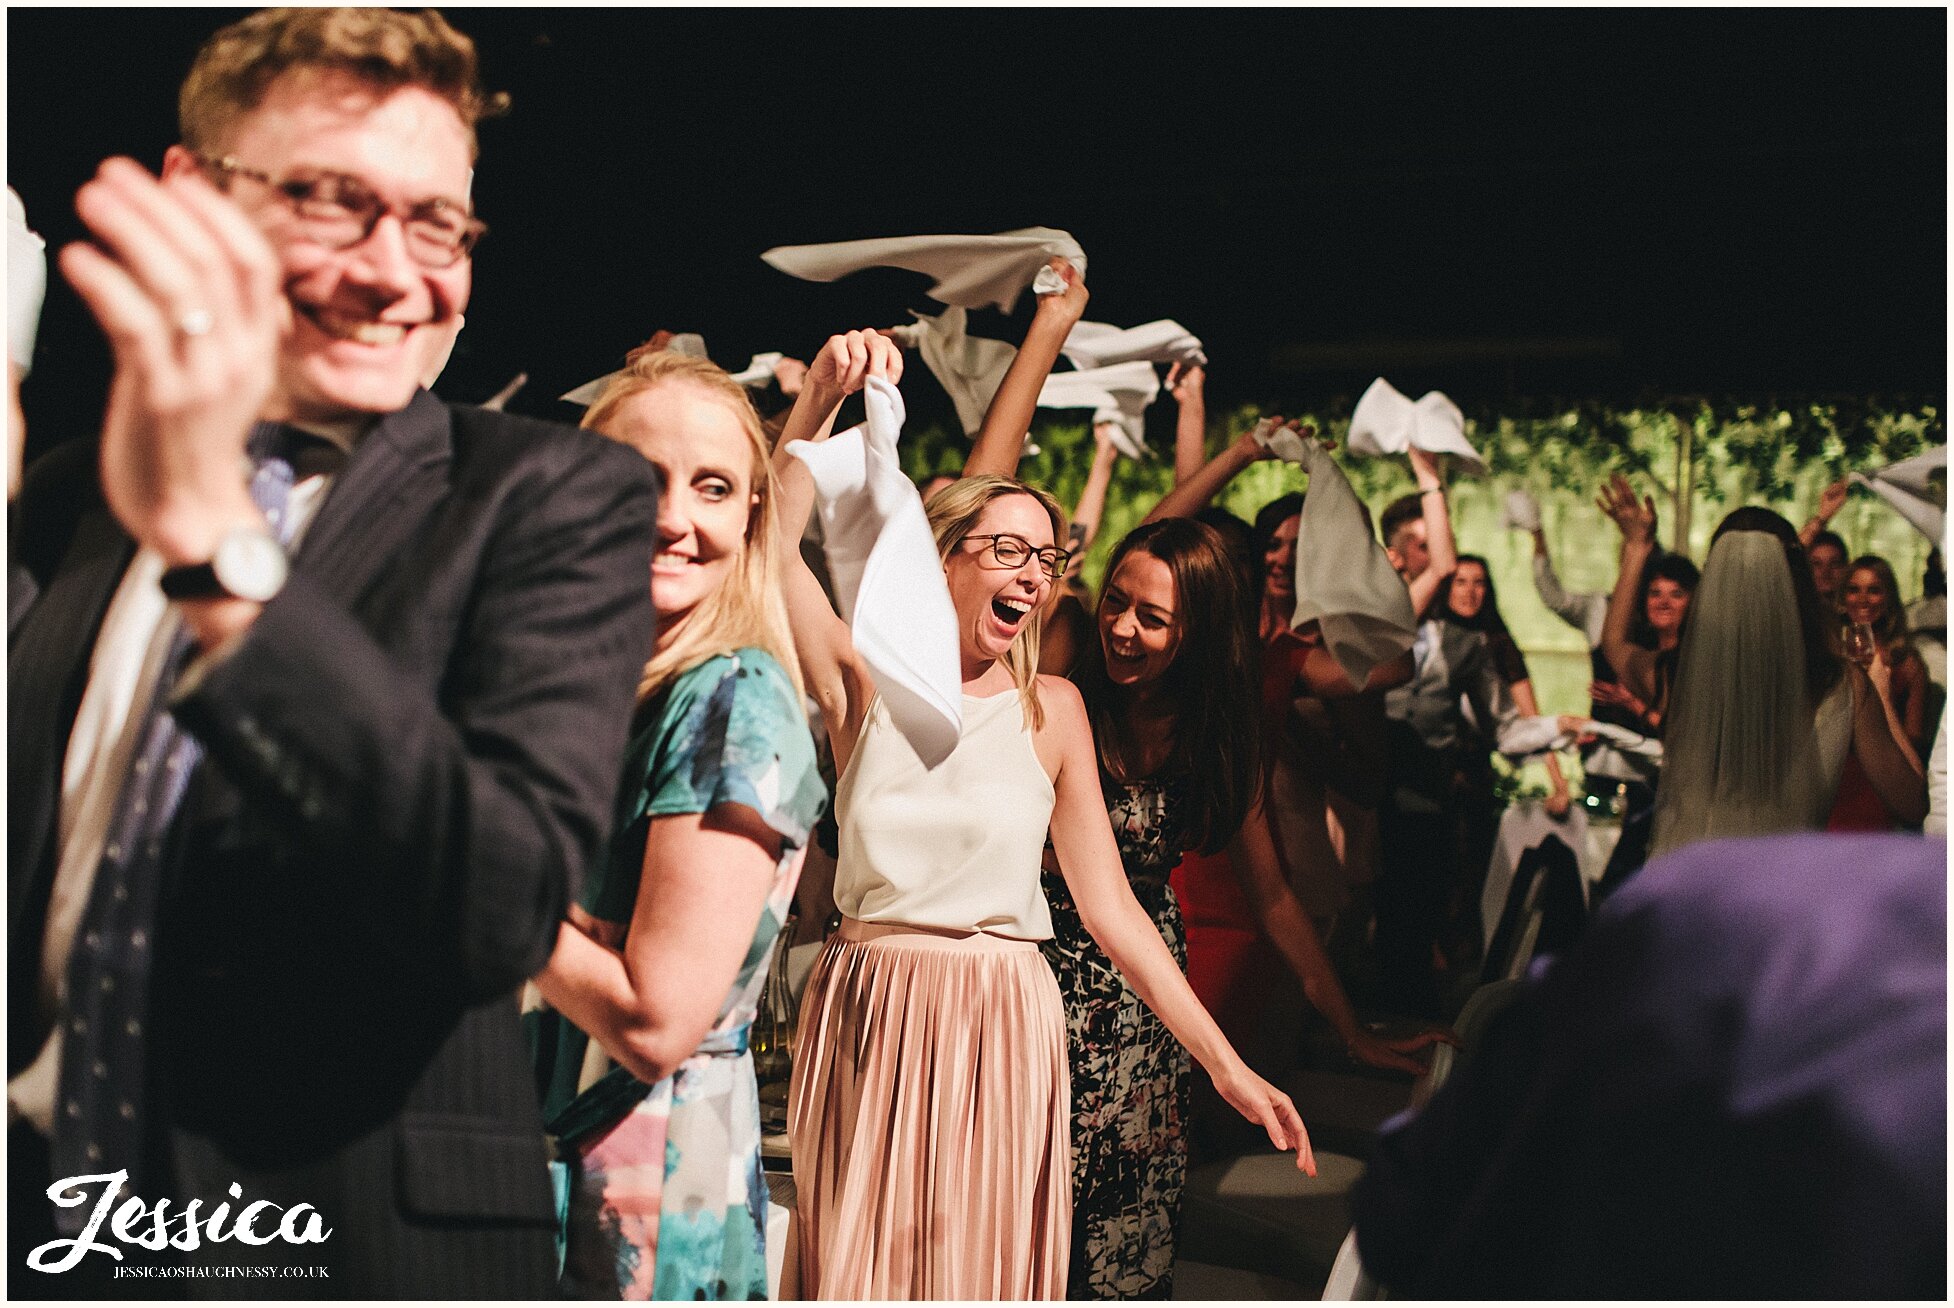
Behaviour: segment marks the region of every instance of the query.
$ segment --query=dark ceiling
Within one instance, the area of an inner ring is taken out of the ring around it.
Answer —
[[[484,127],[478,202],[493,230],[478,254],[475,300],[443,393],[480,400],[521,369],[534,379],[512,409],[563,414],[552,396],[600,372],[656,328],[700,331],[723,364],[765,349],[810,352],[830,330],[898,321],[927,304],[917,275],[877,270],[830,286],[795,282],[756,256],[771,244],[1043,224],[1071,230],[1089,253],[1093,318],[1125,324],[1172,315],[1208,341],[1216,401],[1320,402],[1351,393],[1380,370],[1412,394],[1439,384],[1470,405],[1552,394],[1940,392],[1945,388],[1945,23],[1942,10],[891,10],[447,10],[480,43],[488,84],[513,93],[514,113]],[[103,155],[127,152],[153,165],[173,138],[174,90],[198,43],[236,10],[9,10],[9,179],[54,244],[78,236],[72,192]],[[27,404],[36,444],[88,430],[98,415],[106,352],[57,274]]]

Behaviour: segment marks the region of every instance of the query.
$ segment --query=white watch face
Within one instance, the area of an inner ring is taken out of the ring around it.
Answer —
[[[275,539],[260,531],[246,529],[229,533],[219,543],[213,555],[211,566],[220,584],[229,593],[243,599],[264,602],[275,596],[283,586],[289,569],[286,555]]]

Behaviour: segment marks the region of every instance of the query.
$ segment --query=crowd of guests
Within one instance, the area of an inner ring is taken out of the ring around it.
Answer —
[[[1439,454],[1408,452],[1416,489],[1369,519],[1332,461],[1306,453],[1311,484],[1242,521],[1211,502],[1242,469],[1312,435],[1274,415],[1207,458],[1203,361],[1174,364],[1176,486],[1114,548],[1095,596],[1076,573],[1105,507],[1116,434],[1101,429],[1084,498],[1072,511],[1016,474],[1040,393],[1089,299],[1082,271],[1060,257],[958,475],[868,496],[908,568],[941,573],[961,694],[955,738],[928,751],[858,616],[840,522],[809,466],[829,447],[872,465],[878,424],[899,420],[906,356],[887,332],[843,330],[757,393],[661,332],[604,381],[577,429],[440,402],[430,392],[465,308],[480,225],[468,203],[480,93],[471,43],[435,14],[301,9],[252,14],[212,38],[183,87],[181,136],[159,173],[110,159],[76,201],[91,238],[61,251],[60,269],[105,329],[117,369],[99,446],[65,445],[27,471],[14,509],[10,583],[10,1277],[36,1296],[98,1289],[106,1258],[23,1286],[25,1254],[86,1238],[71,1178],[111,1176],[151,1201],[262,1199],[326,1214],[331,1242],[254,1249],[273,1263],[329,1266],[331,1293],[353,1297],[766,1298],[764,1134],[748,1039],[782,930],[837,919],[805,984],[787,1107],[796,1202],[789,1288],[806,1298],[1166,1298],[1190,1149],[1227,1147],[1231,1116],[1314,1171],[1308,1132],[1263,1050],[1271,979],[1285,973],[1358,1063],[1414,1074],[1443,1040],[1442,974],[1474,964],[1478,894],[1498,817],[1493,759],[1541,709],[1482,557],[1457,551]],[[1609,877],[1709,837],[1920,825],[1939,694],[1888,565],[1827,533],[1840,488],[1803,535],[1766,508],[1732,512],[1698,568],[1657,546],[1653,505],[1617,477],[1602,498],[1623,539],[1612,595],[1567,595],[1535,530],[1539,593],[1593,648],[1592,721],[1664,743],[1661,757],[1584,740],[1584,784],[1620,789],[1626,834]],[[1398,643],[1357,666],[1325,633],[1353,617],[1403,628]],[[1334,612],[1310,606],[1324,567],[1364,571],[1385,580]],[[1546,814],[1565,816],[1575,788],[1551,753]],[[1364,1007],[1412,1019],[1389,1039],[1358,1018]],[[239,1256],[210,1246],[171,1253],[190,1268]],[[870,432],[833,430],[859,394]]]

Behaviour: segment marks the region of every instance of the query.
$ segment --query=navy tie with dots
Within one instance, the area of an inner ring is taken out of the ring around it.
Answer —
[[[130,1170],[129,1192],[136,1192],[142,1164],[147,1005],[157,911],[171,824],[203,749],[166,708],[175,682],[198,652],[188,631],[179,631],[150,703],[141,739],[106,833],[102,856],[68,967],[67,1013],[50,1161],[55,1179]],[[247,445],[257,462],[250,493],[281,545],[291,538],[285,512],[294,477],[293,460],[301,442],[317,439],[277,424],[257,424]],[[55,1209],[55,1222],[65,1235],[78,1235],[88,1213],[86,1205]]]

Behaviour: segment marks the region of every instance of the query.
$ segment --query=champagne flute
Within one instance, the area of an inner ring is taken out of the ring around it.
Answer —
[[[1843,643],[1843,653],[1862,667],[1868,667],[1873,661],[1878,646],[1871,624],[1859,622],[1847,623]]]

